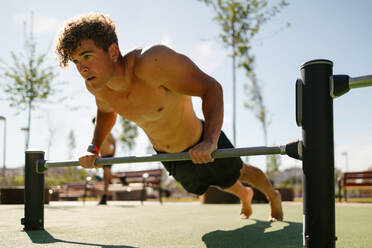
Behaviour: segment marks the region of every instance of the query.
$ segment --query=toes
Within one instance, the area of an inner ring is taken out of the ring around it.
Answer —
[[[245,213],[241,213],[240,216],[241,219],[248,219],[249,218]]]
[[[273,216],[269,217],[269,222],[276,222],[281,221],[284,219],[281,217],[271,217]]]

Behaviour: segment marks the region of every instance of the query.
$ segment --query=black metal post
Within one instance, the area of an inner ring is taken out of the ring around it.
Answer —
[[[304,199],[304,223],[303,246],[309,248],[334,248],[336,239],[335,234],[335,203],[334,180],[334,147],[333,124],[333,101],[330,95],[329,79],[332,74],[333,63],[328,60],[314,60],[306,63],[301,67],[301,71],[303,83],[303,118],[302,122],[303,144]]]
[[[24,226],[24,230],[44,230],[44,174],[40,174],[36,173],[37,160],[44,160],[44,152],[40,151],[25,151],[25,193],[24,198],[25,202],[24,209],[25,217],[20,221]]]

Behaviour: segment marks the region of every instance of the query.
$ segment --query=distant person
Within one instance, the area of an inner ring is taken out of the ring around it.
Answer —
[[[123,185],[127,184],[125,178],[125,176],[120,176],[111,172],[111,169],[112,165],[105,165],[103,166],[104,174],[103,178],[104,184],[104,191],[102,196],[101,199],[98,204],[101,205],[106,205],[109,192],[108,190],[109,186],[112,182],[112,179],[115,178],[120,179]],[[116,143],[114,138],[112,134],[110,132],[105,138],[101,146],[99,151],[96,151],[97,154],[101,153],[101,157],[114,157],[116,148]],[[95,123],[95,119],[94,117],[92,121],[94,125]]]

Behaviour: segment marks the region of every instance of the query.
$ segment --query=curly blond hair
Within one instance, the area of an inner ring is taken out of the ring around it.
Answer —
[[[81,41],[85,39],[89,39],[93,40],[96,46],[107,52],[109,46],[114,43],[118,44],[118,42],[115,25],[111,18],[106,15],[98,13],[89,13],[74,18],[67,21],[57,37],[56,52],[58,59],[60,67],[64,68],[68,68],[68,63],[70,59],[71,54],[81,45]]]

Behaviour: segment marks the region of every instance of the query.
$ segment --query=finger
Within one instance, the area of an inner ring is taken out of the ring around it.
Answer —
[[[204,164],[211,162],[213,162],[213,159],[209,153],[205,153],[204,155],[203,153],[203,163],[206,163]]]
[[[194,164],[198,164],[200,163],[199,160],[200,162],[199,154],[193,150],[190,150],[189,153],[191,159]]]
[[[91,168],[95,168],[95,162],[96,158],[95,157],[91,157],[90,160],[91,164]]]
[[[205,164],[209,162],[209,154],[204,152],[197,152],[195,157],[197,158],[197,163],[200,164]]]
[[[80,157],[82,158],[79,158],[79,163],[83,168],[87,168],[87,165],[84,157]]]
[[[211,156],[210,154],[206,154],[206,156],[204,158],[204,162],[207,163],[213,162],[214,160]]]
[[[95,168],[99,168],[104,166],[99,166],[95,165],[96,160],[99,158],[100,158],[100,156],[95,154],[92,158],[93,162],[93,167]]]

